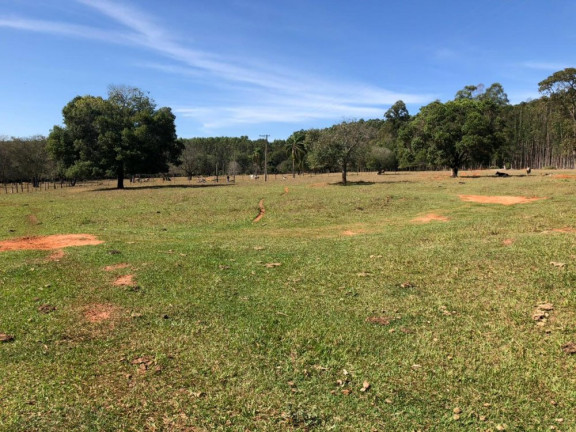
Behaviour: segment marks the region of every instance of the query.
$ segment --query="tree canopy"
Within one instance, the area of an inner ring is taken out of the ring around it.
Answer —
[[[124,178],[126,174],[168,172],[169,163],[177,163],[183,146],[177,139],[173,115],[170,108],[165,107],[157,109],[154,101],[139,89],[128,87],[109,87],[108,99],[92,96],[78,96],[68,103],[63,110],[64,127],[54,126],[48,138],[48,148],[58,163],[62,171],[69,177],[95,177],[107,175],[115,176],[118,181],[116,186],[120,189],[124,187]]]

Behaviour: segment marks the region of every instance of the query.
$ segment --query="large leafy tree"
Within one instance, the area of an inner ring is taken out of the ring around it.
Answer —
[[[412,139],[412,147],[418,151],[426,151],[428,161],[437,166],[447,166],[452,169],[452,177],[457,177],[460,167],[468,162],[489,163],[492,154],[502,143],[504,138],[497,117],[493,116],[494,103],[489,100],[482,100],[466,98],[461,98],[444,103],[437,101],[423,107],[412,123],[413,132]]]
[[[338,166],[342,174],[342,184],[347,186],[347,174],[350,166],[362,156],[370,147],[370,145],[376,136],[376,130],[362,120],[355,122],[343,122],[321,131],[318,140],[313,147],[310,156],[319,165],[323,163],[329,166]]]
[[[177,164],[183,145],[177,140],[174,121],[175,117],[169,108],[165,107],[157,109],[154,101],[138,88],[123,87],[110,87],[107,99],[91,96],[78,96],[68,103],[63,110],[64,127],[55,126],[48,137],[48,148],[60,165],[62,171],[72,177],[84,176],[93,177],[104,175],[111,175],[117,177],[117,188],[124,189],[124,178],[126,174],[167,172],[169,163]]]

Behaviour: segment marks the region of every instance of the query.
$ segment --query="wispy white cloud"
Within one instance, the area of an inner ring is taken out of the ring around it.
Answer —
[[[530,69],[549,71],[553,72],[565,69],[570,66],[561,63],[547,62],[537,62],[529,61],[522,63],[523,67]]]
[[[0,27],[9,28],[19,30],[43,33],[98,40],[118,43],[129,35],[119,32],[111,32],[107,30],[102,30],[91,27],[65,23],[40,20],[20,18],[20,17],[5,17],[0,17]]]
[[[395,93],[376,86],[351,82],[330,80],[291,69],[260,64],[252,59],[231,59],[190,47],[188,42],[180,42],[154,18],[125,2],[106,0],[74,0],[80,4],[96,11],[121,27],[121,31],[96,28],[64,23],[16,18],[0,17],[0,27],[101,40],[110,43],[128,44],[151,50],[175,62],[168,64],[147,63],[143,66],[169,73],[188,75],[204,82],[209,86],[225,86],[237,90],[237,97],[232,96],[225,106],[196,105],[176,107],[174,112],[201,122],[206,128],[215,129],[231,125],[252,124],[271,122],[296,123],[318,119],[359,118],[381,117],[386,107],[400,99],[409,104],[425,103],[435,99],[435,95]],[[243,100],[241,104],[235,103],[234,98]],[[452,54],[444,51],[443,55]]]

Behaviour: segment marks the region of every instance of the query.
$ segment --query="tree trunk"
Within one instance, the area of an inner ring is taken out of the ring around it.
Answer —
[[[122,163],[118,166],[117,175],[118,175],[117,180],[117,189],[124,189],[124,164]]]
[[[347,184],[347,163],[345,162],[343,162],[342,167],[342,182],[345,187]]]
[[[451,175],[452,178],[456,178],[458,177],[458,173],[459,169],[458,167],[452,167],[451,170],[452,174]]]

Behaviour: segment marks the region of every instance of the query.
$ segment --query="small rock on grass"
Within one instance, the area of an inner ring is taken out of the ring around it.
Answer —
[[[371,386],[371,385],[368,381],[364,381],[363,384],[362,388],[360,390],[361,392],[365,392],[369,390]]]
[[[4,333],[0,333],[0,343],[12,342],[15,338],[13,335],[6,334]]]

